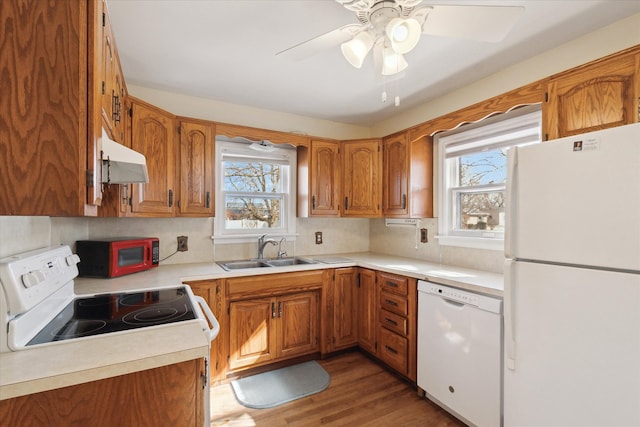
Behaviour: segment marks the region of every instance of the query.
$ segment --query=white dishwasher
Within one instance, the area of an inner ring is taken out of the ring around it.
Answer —
[[[418,310],[417,385],[424,390],[429,398],[469,425],[484,427],[497,427],[502,425],[502,300],[426,281],[418,281]]]

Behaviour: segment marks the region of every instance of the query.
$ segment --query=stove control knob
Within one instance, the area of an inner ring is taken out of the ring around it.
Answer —
[[[35,270],[28,273],[25,273],[22,277],[22,281],[25,287],[29,288],[39,284],[40,283],[45,280],[45,276],[43,272],[39,270]]]
[[[73,266],[79,263],[80,262],[80,258],[79,257],[77,254],[73,254],[66,257],[66,262],[68,266]]]

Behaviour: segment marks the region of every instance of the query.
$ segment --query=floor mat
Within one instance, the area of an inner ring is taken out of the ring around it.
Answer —
[[[272,407],[320,392],[328,387],[330,382],[330,376],[317,362],[311,361],[271,371],[232,381],[231,385],[238,400],[241,404],[247,407],[261,409]]]

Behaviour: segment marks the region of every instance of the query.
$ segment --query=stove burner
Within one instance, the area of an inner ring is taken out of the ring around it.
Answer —
[[[102,320],[93,320],[79,319],[77,320],[73,320],[69,322],[61,328],[57,330],[51,331],[51,335],[54,341],[90,335],[92,335],[96,332],[105,327],[107,323]]]
[[[150,307],[127,314],[122,319],[123,322],[128,324],[155,323],[162,322],[174,318],[178,314],[178,310],[172,307]]]

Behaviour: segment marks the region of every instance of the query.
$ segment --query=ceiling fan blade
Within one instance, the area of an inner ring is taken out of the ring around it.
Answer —
[[[276,56],[285,57],[294,60],[302,60],[312,56],[322,51],[336,46],[353,38],[353,36],[363,29],[360,24],[349,24],[293,46],[277,53]]]
[[[491,42],[499,42],[508,34],[524,11],[524,7],[518,6],[474,6],[468,5],[462,6],[434,5],[432,10],[427,14],[422,33],[433,35],[477,40]]]

